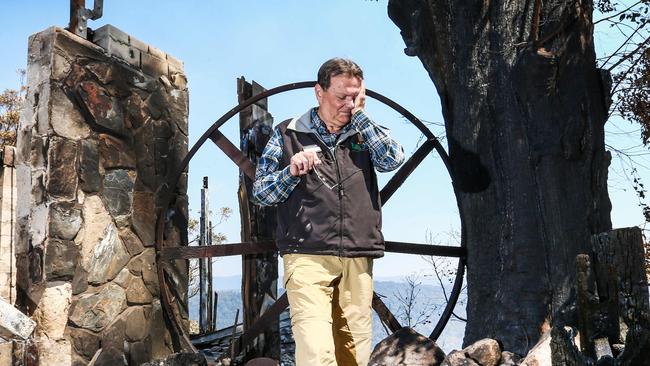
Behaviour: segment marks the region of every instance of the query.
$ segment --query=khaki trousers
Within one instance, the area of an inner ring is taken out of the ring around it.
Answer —
[[[372,329],[372,300],[373,294],[372,271],[373,260],[369,258],[350,258],[323,255],[285,254],[283,258],[284,264],[284,282],[289,301],[293,335],[296,343],[296,366],[336,365],[341,366],[367,366],[371,351]]]

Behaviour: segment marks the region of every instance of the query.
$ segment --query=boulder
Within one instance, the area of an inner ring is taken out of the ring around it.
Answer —
[[[97,293],[81,295],[72,309],[69,319],[74,325],[97,332],[103,329],[115,319],[122,311],[126,306],[126,298],[124,290],[116,284],[110,283],[106,285]]]
[[[497,341],[493,339],[484,338],[465,348],[463,351],[466,355],[468,357],[475,361],[482,366],[497,366],[501,358],[501,350]]]
[[[456,350],[449,353],[440,366],[481,366],[470,358],[466,356],[465,352]]]
[[[376,345],[370,357],[369,366],[396,366],[400,365],[409,366],[440,365],[445,357],[444,352],[429,338],[418,333],[411,328],[404,327],[391,335]]]

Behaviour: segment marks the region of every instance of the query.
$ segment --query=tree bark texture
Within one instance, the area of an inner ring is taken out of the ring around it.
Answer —
[[[597,69],[593,41],[592,2],[585,0],[522,0],[518,1],[472,0],[390,0],[388,6],[388,15],[400,29],[406,45],[405,54],[420,58],[440,96],[464,238],[467,244],[468,319],[464,341],[466,345],[484,337],[502,340],[505,349],[523,354],[537,342],[545,323],[575,324],[574,303],[575,258],[577,254],[588,251],[591,235],[611,229],[610,206],[606,183],[610,154],[604,150],[604,127],[610,102],[608,77]]]
[[[275,253],[242,255],[242,293],[244,329],[248,330],[252,325],[277,299],[278,257]],[[240,174],[239,198],[242,228],[241,236],[243,242],[252,242],[273,240],[275,236],[276,220],[275,207],[261,207],[250,202],[253,181],[244,174]],[[267,100],[263,99],[240,113],[240,131],[241,139],[240,144],[243,153],[256,165],[259,158],[271,135],[273,122],[271,115],[267,111]],[[244,350],[244,361],[259,357],[280,358],[280,343],[279,320],[275,319],[268,323],[266,328],[260,333],[251,346]],[[256,94],[262,93],[265,89],[255,82],[249,84],[243,77],[238,80],[238,95],[240,103]]]

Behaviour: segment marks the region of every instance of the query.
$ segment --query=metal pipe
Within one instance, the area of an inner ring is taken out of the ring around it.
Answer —
[[[209,270],[210,258],[201,258],[199,261],[199,288],[200,296],[199,327],[200,333],[205,333],[209,331],[210,327],[210,318],[211,308],[209,302],[210,293],[209,286],[211,281],[209,277],[210,272]],[[209,213],[208,190],[208,177],[203,177],[203,187],[201,190],[201,208],[200,223],[199,246],[207,246],[209,239]]]

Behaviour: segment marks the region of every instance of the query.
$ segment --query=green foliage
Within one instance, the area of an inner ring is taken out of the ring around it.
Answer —
[[[18,70],[21,82],[20,90],[6,89],[0,94],[0,148],[6,146],[15,146],[16,142],[16,137],[21,109],[24,103],[26,87],[23,84],[25,70]]]

